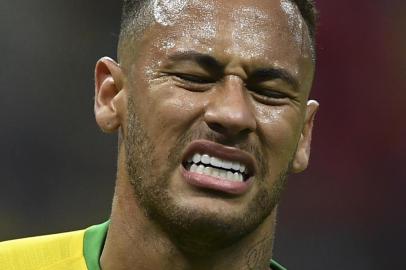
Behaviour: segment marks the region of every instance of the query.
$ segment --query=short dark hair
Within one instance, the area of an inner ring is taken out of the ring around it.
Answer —
[[[317,30],[317,21],[318,13],[315,5],[314,0],[293,0],[296,4],[298,7],[300,11],[302,16],[307,24],[307,25],[309,29],[310,36],[313,41],[314,44],[315,42],[315,38]]]
[[[152,0],[123,0],[121,24],[120,39],[122,39],[126,34],[131,26],[138,28],[142,28],[142,23],[138,21],[134,24],[134,20],[146,19],[146,16],[141,16],[147,12],[146,9],[149,3],[150,5]],[[314,50],[315,42],[317,19],[317,11],[315,5],[314,0],[289,0],[296,4],[300,11],[303,18],[308,26],[310,37],[312,41]],[[136,31],[141,31],[144,29],[136,29]]]

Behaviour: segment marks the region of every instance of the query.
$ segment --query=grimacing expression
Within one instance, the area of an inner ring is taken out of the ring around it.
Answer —
[[[313,78],[314,66],[308,29],[295,5],[287,0],[238,0],[234,1],[216,0],[200,1],[196,0],[154,1],[152,15],[154,20],[133,46],[126,46],[124,71],[127,78],[124,88],[128,90],[128,117],[124,129],[124,139],[126,150],[126,168],[135,193],[135,198],[150,217],[158,221],[166,229],[189,235],[199,234],[203,237],[217,239],[225,244],[254,230],[270,215],[278,201],[285,177],[288,173],[302,171],[307,165],[312,120],[318,105],[307,101]],[[239,156],[248,163],[243,183],[226,185],[219,188],[206,183],[201,186],[199,180],[189,181],[190,159],[196,153],[204,154],[204,148],[207,141],[210,149],[208,154],[230,150],[229,156]]]

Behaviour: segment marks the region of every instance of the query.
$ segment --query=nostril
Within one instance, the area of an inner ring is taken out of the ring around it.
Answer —
[[[210,127],[209,128],[216,132],[221,133],[219,134],[223,134],[225,133],[227,129],[225,127],[218,123],[208,123],[206,124]]]
[[[235,136],[239,137],[239,138],[248,136],[252,131],[250,128],[241,129],[238,127],[234,128],[225,126],[220,124],[221,123],[214,122],[210,122],[208,123],[206,122],[208,126],[211,130],[217,133],[227,137],[235,137]]]

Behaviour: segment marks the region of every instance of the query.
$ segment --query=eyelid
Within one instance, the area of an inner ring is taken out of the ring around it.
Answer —
[[[162,75],[167,76],[172,79],[175,83],[177,87],[193,92],[204,92],[212,88],[214,82],[195,82],[191,80],[184,78],[185,76],[198,77],[200,76],[185,74],[186,73],[165,72],[166,73],[161,73]]]
[[[188,83],[199,84],[210,84],[215,82],[216,80],[204,75],[197,74],[179,73],[171,73],[170,75],[177,77],[179,79]]]
[[[260,93],[265,95],[263,96],[267,96],[267,97],[280,99],[289,97],[290,96],[286,94],[279,91],[271,90],[264,90],[262,91],[262,90],[258,92],[262,92]]]
[[[286,91],[282,91],[274,88],[268,87],[264,87],[253,85],[246,85],[246,88],[250,91],[257,93],[257,94],[265,96],[269,98],[274,98],[278,99],[287,98],[291,98],[290,94],[286,93]],[[272,97],[272,95],[276,96],[280,96],[278,97]]]
[[[256,86],[258,87],[247,87],[246,89],[249,91],[252,96],[254,100],[265,105],[274,106],[280,106],[285,105],[291,102],[297,102],[297,101],[296,97],[292,96],[288,93],[285,91],[270,88],[266,89],[267,88]]]
[[[255,92],[251,93],[251,94],[254,100],[267,106],[279,106],[287,104],[290,100],[288,97],[281,98],[277,98],[265,96],[257,93]]]

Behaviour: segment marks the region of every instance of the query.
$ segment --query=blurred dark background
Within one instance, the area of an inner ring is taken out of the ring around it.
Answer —
[[[355,269],[361,270],[388,269],[406,269],[405,251],[406,235],[406,145],[405,141],[406,93],[406,0],[359,0],[323,1],[318,2],[320,13],[318,44],[318,69],[313,96],[321,103],[314,134],[311,166],[304,174],[291,177],[281,203],[274,257],[290,269],[328,270]],[[104,221],[109,215],[115,176],[116,136],[101,134],[93,118],[93,67],[98,58],[106,55],[114,57],[118,34],[121,1],[1,0],[0,6],[0,240],[79,229]]]

